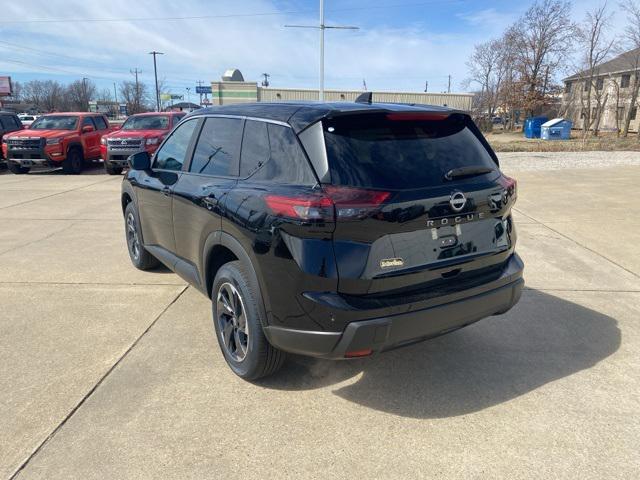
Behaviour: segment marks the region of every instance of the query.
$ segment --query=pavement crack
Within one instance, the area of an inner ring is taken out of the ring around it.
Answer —
[[[19,245],[0,252],[0,256],[10,252],[12,252],[29,246],[42,241],[45,241],[50,238],[71,228],[75,225],[75,221],[64,227],[48,234],[43,237]]]
[[[168,310],[172,306],[176,303],[187,290],[190,286],[185,286],[175,297],[155,318],[148,326],[134,341],[127,349],[95,384],[70,411],[54,429],[33,451],[8,479],[14,480],[46,445],[74,415],[93,394],[99,387],[137,345],[141,340],[155,325],[158,321]]]
[[[2,207],[0,209],[1,210],[12,208],[24,205],[33,202],[49,198],[71,192],[99,184],[107,182],[113,180],[110,178],[103,180],[74,188],[54,193],[33,199],[27,200],[23,202]]]

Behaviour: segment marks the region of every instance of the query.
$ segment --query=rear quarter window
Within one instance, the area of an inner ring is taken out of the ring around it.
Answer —
[[[241,175],[243,171],[253,181],[267,181],[279,183],[302,185],[312,185],[317,182],[314,175],[296,136],[292,129],[288,127],[271,123],[247,121],[243,143],[243,149],[241,165]],[[250,123],[261,124],[263,125],[250,125]]]
[[[444,175],[452,169],[467,166],[484,166],[497,170],[497,166],[488,150],[483,144],[475,127],[466,115],[454,114],[441,116],[413,114],[358,114],[323,120],[323,126],[331,179],[332,183],[338,185],[385,189],[413,189],[440,185],[444,183]]]

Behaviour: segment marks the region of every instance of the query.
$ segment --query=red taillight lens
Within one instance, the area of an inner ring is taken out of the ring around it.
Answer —
[[[267,205],[275,215],[279,215],[290,218],[305,220],[335,221],[336,217],[340,220],[352,220],[362,218],[385,202],[390,195],[389,192],[378,191],[344,187],[326,186],[323,193],[304,195],[268,195],[264,197]]]
[[[503,174],[499,179],[499,182],[504,189],[505,187],[506,195],[510,197],[517,198],[517,180],[513,178],[507,176]]]
[[[333,221],[333,204],[330,199],[323,195],[319,195],[297,196],[271,195],[265,196],[265,201],[267,205],[275,215],[279,215],[291,218],[295,218],[305,220],[320,220]]]

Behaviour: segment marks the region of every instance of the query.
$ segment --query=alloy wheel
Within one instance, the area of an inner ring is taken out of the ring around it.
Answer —
[[[240,293],[232,283],[225,282],[218,289],[216,304],[216,310],[218,326],[225,350],[232,359],[237,362],[242,362],[245,358],[247,354],[249,337],[249,330],[243,301]]]
[[[140,256],[140,245],[135,218],[131,211],[127,216],[126,222],[127,238],[127,242],[129,246],[130,251],[132,255],[137,262]]]

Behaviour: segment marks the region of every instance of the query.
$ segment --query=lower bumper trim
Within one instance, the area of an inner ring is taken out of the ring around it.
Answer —
[[[288,352],[330,359],[344,359],[347,352],[359,351],[370,349],[375,353],[396,348],[445,334],[471,324],[488,316],[505,313],[518,302],[525,282],[520,278],[513,282],[490,291],[453,302],[410,313],[349,323],[343,332],[302,331],[272,326],[265,327],[265,334],[273,345]]]

